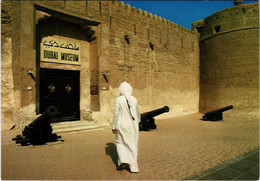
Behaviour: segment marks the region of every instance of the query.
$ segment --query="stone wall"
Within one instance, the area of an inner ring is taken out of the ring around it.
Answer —
[[[19,128],[21,125],[15,123],[19,123],[23,122],[22,117],[22,112],[20,108],[20,91],[18,87],[20,86],[20,66],[18,62],[20,50],[20,34],[16,32],[20,25],[20,14],[15,12],[20,12],[20,6],[17,4],[13,4],[11,1],[1,2],[1,125],[2,129],[6,129],[10,128],[14,125]]]
[[[1,28],[2,32],[1,37],[1,111],[2,109],[1,114],[2,123],[4,122],[8,122],[8,127],[10,128],[13,126],[14,122],[13,123],[14,117],[14,87],[12,65],[12,49],[11,26],[11,16],[10,11],[12,7],[11,2],[2,4],[1,19]]]
[[[167,105],[171,108],[171,112],[164,115],[171,117],[198,112],[199,74],[199,60],[198,37],[189,30],[183,28],[171,22],[136,8],[125,5],[121,2],[115,2],[110,4],[109,18],[105,22],[101,24],[101,40],[100,71],[104,72],[109,71],[109,91],[103,91],[101,86],[105,83],[102,76],[100,80],[101,88],[101,105],[108,105],[108,107],[103,106],[107,111],[101,111],[102,117],[106,117],[111,122],[111,115],[106,112],[113,112],[114,100],[119,94],[117,88],[122,81],[126,80],[134,87],[133,94],[138,100],[141,108],[141,112],[145,112],[154,109]],[[129,45],[124,38],[127,34],[129,38]],[[154,45],[152,50],[149,43]]]
[[[233,105],[234,109],[225,113],[228,116],[250,117],[255,118],[259,117],[259,3],[252,3],[233,7],[220,11],[204,19],[204,24],[201,30],[200,45],[200,99],[200,111],[203,112],[220,108],[229,105]]]
[[[2,42],[2,47],[10,46],[10,52],[2,52],[2,57],[9,57],[2,59],[2,64],[6,61],[7,70],[10,71],[10,77],[2,77],[2,82],[8,80],[10,85],[1,86],[4,91],[1,102],[5,101],[7,92],[13,101],[7,101],[5,106],[3,107],[2,112],[9,112],[10,117],[14,116],[13,120],[14,124],[22,126],[31,122],[36,115],[36,110],[39,103],[37,96],[38,82],[33,80],[27,73],[28,69],[32,70],[37,78],[39,71],[37,67],[36,56],[36,32],[35,34],[36,23],[35,6],[64,14],[65,21],[68,16],[76,22],[79,19],[89,20],[93,22],[98,22],[95,28],[97,39],[90,44],[88,51],[96,53],[90,55],[90,63],[82,64],[81,71],[87,71],[89,76],[87,85],[99,84],[99,96],[91,96],[87,99],[81,95],[81,101],[90,101],[84,104],[90,107],[81,107],[82,120],[90,115],[101,125],[111,125],[115,99],[119,94],[118,87],[122,81],[128,81],[133,87],[133,94],[139,101],[141,112],[145,112],[154,109],[161,108],[167,104],[172,111],[159,117],[172,117],[199,112],[199,36],[192,31],[145,11],[126,5],[122,2],[110,1],[2,1],[2,9],[6,10],[11,16],[10,28],[12,33]],[[13,123],[7,118],[5,114],[2,114],[2,123],[10,127]],[[80,88],[85,89],[89,92],[89,86]],[[126,41],[125,37],[129,37],[129,43]],[[104,79],[104,75],[106,75],[108,82]],[[32,87],[32,90],[28,90],[27,87]],[[12,8],[8,9],[5,4]],[[2,30],[2,34],[6,31]]]

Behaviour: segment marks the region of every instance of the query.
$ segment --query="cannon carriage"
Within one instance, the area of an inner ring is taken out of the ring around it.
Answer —
[[[170,110],[168,106],[163,106],[165,107],[148,112],[142,113],[141,116],[141,122],[139,124],[139,130],[142,131],[149,131],[151,129],[156,129],[157,127],[156,123],[155,125],[155,121],[154,117],[169,111]]]
[[[52,142],[57,141],[57,139],[62,137],[56,135],[52,133],[52,128],[50,124],[51,119],[59,116],[60,113],[59,113],[58,109],[54,106],[49,106],[45,112],[40,116],[31,122],[29,125],[25,126],[24,130],[22,131],[22,135],[18,135],[14,138],[12,140],[19,144],[19,142],[22,146],[26,146],[29,143],[33,145],[41,145],[46,143],[47,142]]]
[[[223,118],[223,112],[229,110],[229,109],[233,109],[233,106],[231,105],[220,109],[219,109],[207,112],[206,112],[202,118],[202,120],[207,121],[215,121],[222,120]]]

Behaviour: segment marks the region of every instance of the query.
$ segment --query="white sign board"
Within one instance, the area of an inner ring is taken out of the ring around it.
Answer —
[[[48,62],[60,63],[69,64],[80,65],[81,59],[81,55],[80,50],[81,52],[80,42],[65,39],[54,37],[48,36],[50,37],[46,37],[42,38],[41,43],[41,61]]]

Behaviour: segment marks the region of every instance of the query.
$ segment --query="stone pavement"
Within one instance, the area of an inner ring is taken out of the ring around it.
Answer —
[[[177,118],[161,119],[156,119],[157,129],[153,131],[144,132],[140,132],[138,163],[140,172],[137,174],[132,174],[125,170],[120,172],[116,170],[117,162],[117,155],[115,141],[115,137],[111,132],[111,127],[104,127],[102,130],[69,134],[61,134],[63,142],[50,143],[46,145],[24,147],[16,144],[11,139],[22,132],[17,130],[6,131],[2,131],[1,141],[1,179],[4,180],[184,180],[188,178],[192,178],[192,180],[207,179],[244,179],[249,174],[254,176],[258,174],[256,165],[253,161],[258,160],[256,148],[259,148],[259,120],[226,118],[224,113],[224,120],[216,122],[200,121],[202,114],[195,114]]]
[[[195,175],[189,178],[185,179],[186,180],[259,180],[259,148],[256,149],[251,151],[243,155],[231,160],[212,169],[206,171],[199,175]]]

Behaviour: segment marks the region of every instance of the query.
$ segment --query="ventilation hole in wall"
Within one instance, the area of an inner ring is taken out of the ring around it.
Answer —
[[[101,5],[102,6],[101,2],[99,2],[99,3],[99,15],[101,18],[102,9]]]
[[[86,0],[86,10],[88,10],[88,1]]]
[[[216,33],[220,32],[221,30],[221,26],[219,25],[217,26],[215,26],[213,32]]]
[[[243,13],[246,13],[246,9],[244,8],[242,8]]]
[[[147,34],[148,32],[148,40],[150,40],[150,31],[149,28]]]
[[[109,28],[111,31],[112,23],[112,17],[110,15],[110,21],[109,19],[110,24]]]

